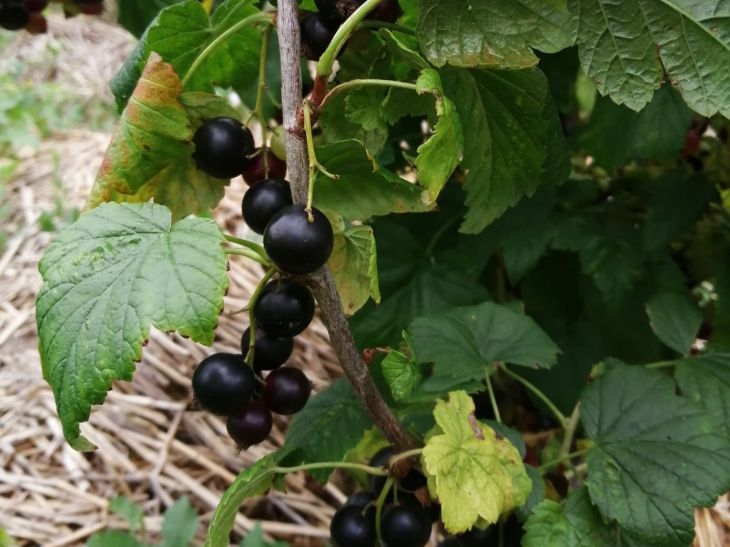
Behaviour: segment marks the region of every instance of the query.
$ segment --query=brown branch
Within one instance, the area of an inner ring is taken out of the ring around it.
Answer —
[[[326,267],[306,278],[319,305],[321,316],[328,330],[331,342],[345,373],[352,384],[356,394],[363,402],[372,420],[398,452],[414,447],[414,441],[402,426],[384,400],[374,383],[367,365],[363,360],[353,338],[330,270]],[[303,128],[298,112],[302,103],[300,53],[300,33],[297,0],[279,0],[277,17],[282,77],[282,104],[286,143],[288,178],[291,184],[294,201],[302,204],[306,202],[308,181],[308,158]]]

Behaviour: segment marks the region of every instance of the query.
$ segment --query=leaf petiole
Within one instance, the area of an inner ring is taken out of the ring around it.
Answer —
[[[259,73],[256,102],[254,112],[261,126],[261,133],[262,143],[261,148],[263,155],[263,161],[265,178],[269,177],[269,170],[267,148],[267,135],[268,125],[264,115],[264,100],[266,84],[266,66],[271,29],[268,25],[263,31],[261,52],[260,57]]]
[[[376,79],[355,79],[340,84],[332,88],[325,96],[319,108],[324,108],[328,101],[337,95],[350,90],[363,87],[387,87],[405,89],[418,92],[417,84],[408,82],[402,82],[394,80]]]
[[[213,40],[196,58],[193,62],[185,75],[182,79],[182,87],[184,88],[189,82],[195,72],[206,59],[221,45],[229,38],[244,27],[258,23],[266,23],[273,26],[274,14],[271,12],[259,12],[243,19],[232,26]]]
[[[374,10],[383,0],[366,0],[339,28],[332,39],[329,45],[319,59],[316,69],[318,77],[327,77],[332,73],[334,61],[345,43],[350,36],[364,20],[370,12]]]
[[[566,429],[567,425],[567,419],[551,400],[539,389],[520,375],[510,370],[504,364],[500,368],[508,375],[520,383],[542,401],[545,405],[553,414],[563,429]]]
[[[366,20],[361,22],[358,28],[385,29],[413,36],[416,34],[414,30],[408,27],[394,23],[376,20]]]
[[[487,371],[485,374],[485,381],[491,405],[497,422],[501,423],[502,421],[498,405],[497,404],[489,372]]]
[[[381,468],[349,462],[317,462],[315,463],[305,464],[289,467],[274,467],[273,471],[280,474],[284,474],[301,471],[305,471],[319,469],[334,468],[349,469],[362,471],[372,475],[383,476],[387,476],[388,472]]]
[[[542,473],[547,470],[551,469],[560,464],[571,460],[576,457],[584,455],[588,451],[588,447],[571,453],[561,455],[561,456],[542,465],[537,468],[540,473]]]
[[[306,208],[309,221],[313,221],[312,213],[313,195],[314,189],[315,171],[319,170],[327,177],[337,180],[339,177],[327,171],[317,160],[314,144],[311,119],[312,107],[310,101],[305,100],[302,107],[303,113],[305,134],[309,160],[308,165],[308,184]]]
[[[224,237],[227,241],[246,247],[251,250],[262,256],[266,256],[266,252],[262,246],[254,242],[226,234]]]
[[[249,320],[249,346],[246,358],[246,363],[252,368],[254,361],[256,328],[254,314],[255,305],[264,287],[268,282],[276,271],[276,269],[272,267],[266,273],[259,282],[249,300],[248,308]]]
[[[383,488],[376,501],[376,536],[382,545],[381,526],[381,518],[383,506],[385,503],[388,494],[394,482],[393,477],[388,477],[383,487]]]
[[[228,255],[242,256],[252,260],[264,266],[268,267],[272,266],[270,262],[266,257],[259,254],[248,249],[244,249],[224,248],[224,252]]]

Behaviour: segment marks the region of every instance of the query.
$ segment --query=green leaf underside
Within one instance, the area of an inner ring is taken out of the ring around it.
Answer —
[[[648,301],[646,307],[652,329],[660,340],[669,347],[680,354],[688,353],[696,337],[703,319],[702,313],[688,295],[677,293],[662,293],[655,296]]]
[[[383,375],[387,383],[393,397],[397,402],[408,398],[419,382],[421,377],[418,367],[413,359],[401,351],[391,350],[382,361],[381,367]]]
[[[684,396],[703,408],[717,420],[717,427],[730,437],[730,353],[711,353],[690,357],[678,361],[675,371],[675,378]]]
[[[107,201],[146,202],[151,200],[169,207],[175,219],[209,210],[223,197],[225,181],[211,177],[196,168],[192,155],[194,148],[192,141],[193,132],[188,115],[197,118],[202,114],[216,112],[226,113],[228,108],[224,101],[214,99],[212,95],[193,94],[181,96],[180,81],[172,66],[162,61],[159,56],[153,53],[137,86],[122,115],[88,199],[87,207],[93,207]],[[182,104],[181,100],[185,101],[188,109]]]
[[[286,442],[282,450],[287,456],[286,463],[292,465],[324,461],[343,461],[348,452],[356,446],[368,428],[372,427],[372,423],[361,402],[355,395],[347,379],[339,379],[326,389],[312,398],[301,412],[295,415],[288,430]],[[312,475],[321,482],[325,482],[331,473],[331,469],[311,470]]]
[[[462,168],[466,173],[465,183],[467,212],[460,231],[467,233],[478,233],[526,195],[531,196],[542,182],[559,183],[567,161],[562,136],[554,131],[559,122],[550,98],[546,79],[538,69],[518,71],[476,70],[448,70],[443,77],[447,95],[457,107],[464,132],[464,148]],[[563,150],[550,151],[556,146]]]
[[[368,155],[362,144],[355,140],[345,140],[317,147],[317,159],[329,172],[339,176],[338,180],[331,179],[322,174],[318,174],[316,182],[315,203],[319,208],[336,212],[349,220],[364,220],[374,216],[397,213],[430,211],[433,207],[427,198],[422,200],[422,189],[391,172],[378,166]]]
[[[500,515],[524,504],[531,488],[531,481],[527,474],[517,449],[506,440],[497,438],[494,431],[484,424],[478,424],[473,416],[474,402],[464,391],[450,392],[448,401],[438,400],[433,414],[437,425],[428,435],[422,454],[423,467],[427,475],[431,495],[439,500],[441,507],[441,515],[445,528],[453,534],[469,530],[480,518],[489,523],[495,523]]]
[[[165,511],[162,529],[162,534],[163,540],[162,547],[182,547],[190,545],[194,538],[198,527],[198,516],[196,510],[185,497],[178,500]]]
[[[550,368],[556,361],[559,349],[546,333],[530,318],[507,307],[490,302],[486,302],[477,306],[458,308],[431,316],[415,319],[410,328],[417,362],[434,362],[433,382],[441,384],[441,378],[448,379],[452,385],[473,380],[481,380],[484,376],[486,366],[498,361],[535,368]]]
[[[210,18],[201,3],[196,0],[186,0],[164,9],[147,30],[135,50],[112,81],[111,86],[120,110],[124,107],[136,85],[149,56],[154,52],[173,65],[176,74],[184,75],[201,52],[214,40],[239,21],[259,11],[253,4],[253,0],[228,0],[218,7]],[[235,88],[243,91],[257,77],[261,44],[261,32],[249,25],[232,35],[201,64],[187,85],[185,90],[212,91],[214,86]]]
[[[730,72],[730,6],[723,0],[629,0],[618,2],[606,0],[567,0],[583,69],[594,81],[601,94],[610,95],[615,102],[638,111],[649,103],[664,79],[663,72],[693,110],[708,116],[718,112],[730,117],[730,88],[727,84],[727,76]]]
[[[109,500],[109,511],[121,516],[129,523],[130,529],[133,533],[143,526],[144,513],[140,506],[130,499],[124,496],[117,496]]]
[[[274,470],[279,457],[277,453],[273,453],[259,460],[253,465],[239,474],[232,484],[225,491],[214,513],[209,526],[205,544],[205,547],[228,547],[230,534],[237,514],[243,501],[248,498],[262,495],[270,489],[276,476]]]
[[[689,545],[694,537],[693,507],[713,505],[717,496],[730,488],[730,441],[716,429],[713,418],[685,398],[677,397],[672,380],[660,372],[633,366],[617,365],[587,387],[581,398],[582,411],[581,418],[587,435],[595,444],[587,454],[588,472],[587,486],[593,502],[606,519],[616,520],[621,527],[641,539],[668,547]]]
[[[568,14],[563,0],[499,0],[487,2],[474,2],[467,0],[420,0],[417,34],[423,52],[432,63],[439,67],[447,63],[457,66],[520,69],[536,65],[538,60],[532,51],[531,47],[547,52],[559,51],[571,44]]]
[[[552,500],[545,500],[535,507],[534,511],[525,524],[526,533],[523,539],[523,547],[602,547],[615,544],[608,541],[609,532],[596,509],[592,505],[587,490],[582,487],[569,495],[562,505]]]
[[[328,266],[332,272],[340,299],[347,315],[351,315],[358,311],[371,297],[375,303],[380,303],[377,263],[377,250],[372,228],[366,225],[350,226],[341,233],[335,233],[333,252],[328,261]]]
[[[63,230],[49,247],[41,260],[39,268],[44,281],[36,303],[36,314],[44,376],[52,387],[67,442],[79,450],[90,449],[94,446],[79,435],[79,423],[88,419],[92,404],[101,404],[115,379],[131,380],[135,362],[141,358],[141,348],[152,325],[164,331],[175,331],[207,346],[212,343],[228,282],[222,234],[213,221],[189,217],[172,225],[170,211],[161,205],[109,203],[83,214],[74,224]]]
[[[251,531],[245,536],[240,545],[240,547],[288,547],[288,543],[280,541],[271,542],[265,541],[263,529],[261,528],[260,524],[257,523]]]
[[[86,543],[86,547],[147,547],[141,543],[132,535],[128,532],[118,531],[103,531],[90,537],[88,542]]]
[[[118,12],[118,22],[127,30],[137,37],[140,37],[159,12],[162,9],[180,1],[178,0],[117,0]]]

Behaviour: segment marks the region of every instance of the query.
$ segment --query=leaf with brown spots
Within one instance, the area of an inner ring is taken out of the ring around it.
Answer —
[[[190,119],[198,119],[194,112],[188,113],[182,103],[180,79],[170,64],[166,63],[157,54],[152,54],[135,90],[122,115],[119,124],[106,153],[87,204],[88,209],[105,202],[143,202],[152,201],[166,205],[172,212],[174,220],[190,214],[202,212],[214,207],[223,196],[225,182],[211,177],[196,168],[192,155],[193,150],[192,137],[194,132]],[[227,105],[222,100],[208,103],[206,112],[225,111]]]

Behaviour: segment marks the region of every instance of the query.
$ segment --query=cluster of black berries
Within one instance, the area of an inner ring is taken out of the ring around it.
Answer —
[[[388,493],[381,517],[380,527],[382,540],[386,547],[421,547],[427,543],[430,537],[433,522],[438,518],[438,506],[433,505],[429,508],[422,505],[417,496],[417,492],[426,488],[426,480],[423,474],[412,468],[406,476],[397,481],[395,488]],[[331,522],[330,531],[333,544],[337,547],[373,547],[377,544],[376,525],[376,499],[385,485],[386,477],[376,476],[371,481],[371,489],[353,494],[335,514]],[[392,447],[386,447],[375,454],[369,464],[374,467],[386,466],[394,454]]]
[[[272,414],[291,415],[302,409],[309,398],[311,386],[306,376],[297,368],[281,366],[289,359],[293,349],[293,338],[307,328],[314,316],[315,302],[309,288],[294,280],[281,276],[265,285],[253,305],[254,341],[251,346],[251,328],[246,329],[241,340],[241,354],[215,354],[202,361],[193,375],[193,387],[196,398],[206,410],[228,417],[227,430],[239,446],[247,447],[267,439],[272,427]],[[218,178],[229,178],[242,172],[251,188],[245,194],[242,204],[243,219],[253,231],[264,236],[264,247],[268,256],[283,274],[302,275],[312,273],[326,263],[333,249],[333,230],[326,216],[315,208],[308,212],[303,206],[293,204],[289,184],[284,178],[286,165],[282,161],[278,171],[271,173],[271,161],[267,178],[262,160],[260,169],[254,159],[270,151],[255,151],[252,133],[236,120],[229,118],[216,118],[204,123],[196,132],[193,139],[195,146],[194,157],[198,168]],[[253,359],[247,359],[252,346]]]
[[[363,4],[365,0],[315,0],[318,12],[304,14],[301,20],[301,36],[303,53],[307,59],[317,60],[324,52],[334,36],[339,26]],[[392,23],[396,21],[403,13],[397,0],[384,0],[378,7],[369,14],[368,18]]]
[[[286,163],[267,148],[256,149],[253,136],[250,130],[242,125],[240,121],[227,117],[218,117],[207,121],[200,126],[193,137],[193,142],[195,146],[194,159],[198,168],[215,178],[228,179],[241,175],[247,184],[253,185],[265,178],[265,171],[264,154],[270,177],[281,178],[285,176],[286,170]]]
[[[14,31],[24,29],[33,34],[40,34],[47,32],[47,20],[42,13],[49,4],[49,0],[0,0],[0,27]],[[100,15],[104,8],[104,0],[76,0],[74,4],[77,11],[89,15]]]

